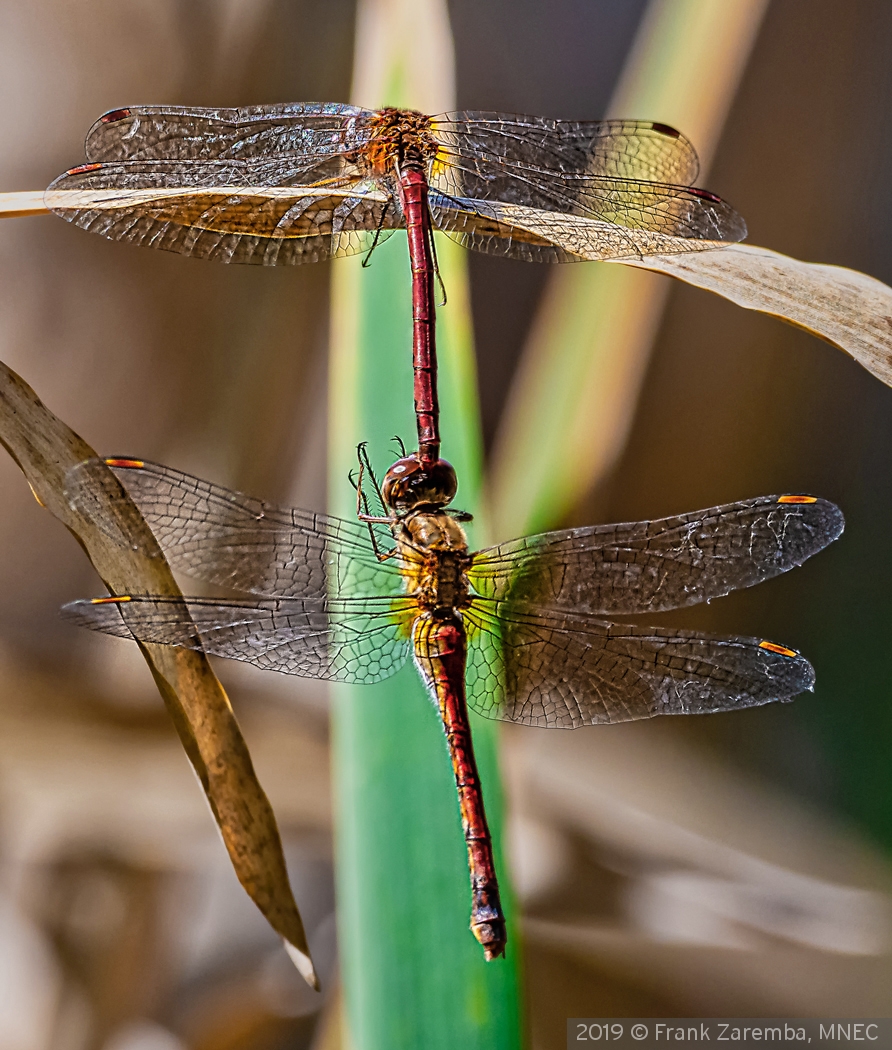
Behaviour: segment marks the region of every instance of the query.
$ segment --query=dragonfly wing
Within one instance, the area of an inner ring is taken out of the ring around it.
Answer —
[[[697,177],[699,165],[694,147],[681,133],[666,125],[648,121],[616,120],[577,122],[532,116],[477,112],[461,112],[434,118],[432,129],[450,162],[462,170],[474,172],[478,161],[484,160],[512,170],[606,175],[612,177],[691,185]]]
[[[485,252],[538,261],[572,261],[578,259],[613,259],[689,251],[744,239],[746,224],[730,205],[711,193],[691,187],[698,170],[696,154],[688,140],[667,125],[637,121],[569,122],[542,118],[479,113],[461,113],[434,119],[432,130],[441,143],[430,173],[431,186],[439,196],[433,209],[438,226],[468,247]]]
[[[390,194],[344,172],[331,174],[330,168],[344,169],[345,161],[340,157],[321,165],[309,166],[299,161],[293,167],[278,161],[239,162],[228,161],[175,162],[167,161],[128,161],[76,167],[55,180],[44,194],[48,209],[86,230],[116,240],[224,262],[276,265],[305,263],[362,252],[404,221]]]
[[[306,677],[357,683],[377,682],[392,676],[405,663],[410,649],[411,622],[415,614],[414,604],[408,599],[360,599],[337,602],[288,599],[243,603],[210,598],[133,597],[77,601],[62,607],[62,615],[72,623],[101,632],[145,642],[200,650],[206,653],[250,663],[261,668]]]
[[[434,226],[465,248],[526,261],[554,263],[585,261],[576,221],[572,216],[532,209],[524,206],[510,205],[488,200],[456,197],[431,189],[429,196],[429,205]],[[621,256],[630,255],[631,241],[622,246]],[[605,239],[613,233],[605,224],[602,232]],[[599,251],[606,251],[605,243],[601,243]],[[603,254],[598,258],[611,257]]]
[[[314,162],[321,158],[337,156],[363,145],[368,139],[367,121],[373,116],[371,112],[343,104],[292,103],[272,106],[215,109],[173,106],[136,106],[110,111],[96,121],[87,134],[85,152],[90,162],[154,160],[173,161],[246,160],[275,156],[288,158],[292,164],[299,156]]]
[[[579,618],[524,617],[499,618],[476,604],[465,616],[471,630],[467,669],[468,705],[485,716],[534,726],[566,728],[639,719],[664,714],[695,714],[735,710],[791,698],[813,688],[814,674],[809,662],[793,650],[749,637],[718,637],[690,631],[623,625]]]
[[[478,594],[507,603],[506,608],[522,611],[558,609],[590,615],[625,615],[682,608],[750,586],[796,567],[840,536],[845,523],[839,508],[825,500],[801,496],[768,496],[658,520],[556,531],[505,543],[474,554],[469,579]]]
[[[66,497],[75,509],[93,519],[119,543],[127,547],[138,541],[123,533],[99,508],[130,498],[136,504],[173,568],[200,580],[263,596],[318,599],[383,595],[395,597],[404,593],[398,557],[381,562],[376,558],[367,528],[359,523],[292,508],[279,507],[224,488],[158,464],[121,458],[109,460],[86,460],[68,472],[65,482]],[[119,481],[123,482],[128,496],[121,491]]]
[[[442,192],[445,179],[432,179],[431,210],[436,226],[465,247],[487,253],[526,260],[555,262],[633,259],[656,254],[672,254],[712,248],[746,237],[745,223],[729,204],[705,191],[683,187],[625,180],[555,175],[532,177],[492,179],[486,198]]]

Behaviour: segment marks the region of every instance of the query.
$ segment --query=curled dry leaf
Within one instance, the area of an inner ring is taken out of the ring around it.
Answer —
[[[606,260],[659,272],[716,293],[745,308],[765,312],[808,331],[846,352],[887,385],[892,386],[892,288],[874,278],[844,267],[804,262],[771,250],[752,245],[702,241],[694,252],[686,239],[664,235],[648,235],[651,248],[661,241],[665,254]],[[587,238],[593,227],[603,227],[602,234],[615,229],[607,223],[570,215],[563,229],[554,227],[554,213],[519,205],[502,206],[517,228],[537,237],[544,236],[570,253],[585,259]],[[0,217],[35,215],[48,212],[39,192],[0,193]],[[628,231],[631,250],[635,251],[635,231]]]
[[[885,384],[892,386],[892,288],[861,272],[842,267],[804,262],[764,248],[742,244],[730,244],[710,250],[671,255],[652,256],[633,261],[623,260],[628,264],[666,274],[720,295],[747,309],[768,313],[816,335],[846,352]]]
[[[44,193],[38,191],[0,192],[0,218],[13,218],[47,213],[48,210],[43,200]]]
[[[289,954],[310,986],[318,988],[302,922],[289,885],[281,842],[272,808],[256,777],[248,750],[226,694],[202,652],[156,645],[139,644],[189,758],[203,786],[240,883],[282,939]],[[55,416],[17,374],[0,362],[0,440],[18,464],[37,499],[74,534],[111,593],[180,595],[172,574],[150,530],[110,470],[96,483],[88,513],[72,508],[64,496],[65,475],[75,465],[96,455],[92,448]],[[126,544],[114,541],[115,534],[140,540]]]
[[[604,260],[659,272],[713,292],[745,308],[765,312],[808,331],[846,352],[885,384],[892,386],[892,288],[861,272],[837,266],[804,262],[765,248],[745,244],[710,241],[696,242],[696,250],[691,250],[691,242],[679,237],[648,233],[648,246],[660,246],[663,253],[635,257],[634,231],[629,231],[630,256]],[[534,236],[545,237],[580,258],[601,259],[601,255],[589,254],[587,246],[607,224],[579,216],[567,216],[565,227],[554,227],[554,214],[519,205],[507,205],[516,226]]]

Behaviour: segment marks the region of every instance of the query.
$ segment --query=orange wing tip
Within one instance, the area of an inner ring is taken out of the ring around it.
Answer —
[[[121,108],[107,112],[100,117],[100,121],[103,123],[112,123],[128,117],[132,114],[130,108]]]
[[[137,459],[121,458],[107,458],[103,461],[107,466],[123,468],[140,469],[145,467],[145,462]]]
[[[799,654],[795,651],[769,641],[765,640],[759,643],[759,647],[775,654],[790,658],[796,658]]]
[[[111,596],[105,597],[91,599],[90,604],[98,605],[109,604],[117,604],[129,602],[132,600],[131,596]]]
[[[71,176],[90,172],[98,170],[104,166],[100,163],[91,163],[77,166],[66,171],[66,175]]]
[[[812,504],[818,502],[816,497],[801,495],[785,495],[778,498],[778,503],[783,504]]]

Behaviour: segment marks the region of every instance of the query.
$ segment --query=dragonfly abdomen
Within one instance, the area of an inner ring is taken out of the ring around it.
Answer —
[[[413,646],[416,663],[437,705],[443,724],[455,778],[463,831],[468,853],[472,898],[470,929],[483,948],[487,960],[504,954],[507,937],[504,917],[502,913],[496,872],[468,719],[465,689],[465,672],[467,641],[463,624],[457,612],[437,610],[424,613],[416,619],[413,631]]]
[[[431,131],[432,119],[415,111],[386,108],[371,119],[372,136],[363,151],[366,164],[375,175],[389,179],[395,172],[398,201],[405,219],[412,277],[414,395],[416,410],[420,459],[426,469],[438,461],[440,447],[435,338],[434,264],[428,190],[427,171],[438,150],[438,144]]]

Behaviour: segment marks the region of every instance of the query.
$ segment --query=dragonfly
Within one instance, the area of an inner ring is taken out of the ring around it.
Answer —
[[[814,685],[813,667],[794,649],[757,637],[724,637],[683,629],[645,626],[612,619],[686,607],[759,583],[799,565],[837,538],[845,527],[842,514],[833,503],[807,495],[767,496],[652,521],[576,528],[528,536],[471,553],[463,524],[470,516],[449,507],[457,492],[456,472],[444,460],[427,469],[417,453],[397,459],[378,485],[363,450],[357,482],[357,521],[270,504],[148,461],[119,457],[86,461],[69,472],[65,488],[71,504],[100,523],[121,545],[139,545],[139,538],[117,532],[98,508],[130,494],[174,569],[238,595],[234,597],[170,597],[130,594],[76,601],[64,607],[64,616],[81,626],[139,641],[191,648],[291,674],[350,683],[382,682],[412,659],[442,720],[456,784],[471,881],[471,929],[489,960],[505,953],[507,934],[467,711],[515,723],[565,729],[651,717],[737,710],[791,698]],[[374,514],[364,493],[363,473],[371,477],[383,514]]]
[[[581,122],[483,112],[464,112],[434,116],[392,107],[374,111],[330,102],[233,109],[137,105],[105,113],[87,133],[86,161],[59,176],[45,192],[49,209],[81,227],[112,239],[220,261],[272,265],[303,263],[368,251],[398,228],[407,229],[412,285],[414,392],[419,454],[426,469],[436,465],[440,446],[435,337],[435,228],[474,250],[532,261],[606,260],[689,251],[743,239],[747,230],[741,217],[723,199],[693,185],[699,170],[695,149],[681,133],[663,123],[629,120]]]

